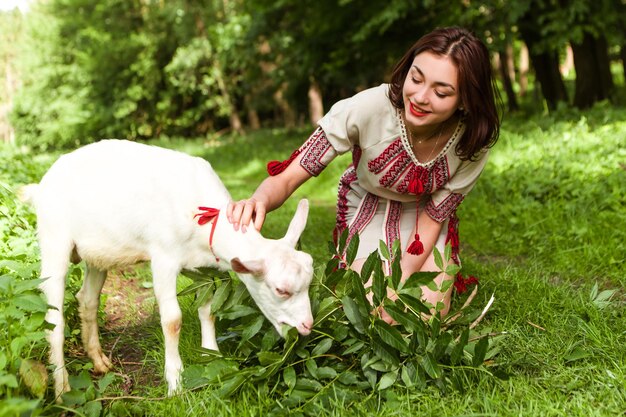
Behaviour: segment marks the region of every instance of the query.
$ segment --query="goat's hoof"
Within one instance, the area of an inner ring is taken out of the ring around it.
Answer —
[[[97,355],[95,355],[92,359],[94,366],[94,373],[99,374],[104,374],[108,372],[112,367],[112,363],[110,359],[104,354],[101,352]]]

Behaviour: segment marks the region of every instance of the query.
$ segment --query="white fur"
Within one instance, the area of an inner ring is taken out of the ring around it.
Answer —
[[[178,152],[121,140],[107,140],[83,147],[60,158],[45,175],[39,185],[26,186],[22,196],[36,207],[42,263],[42,276],[47,278],[41,286],[51,307],[46,319],[56,327],[49,333],[51,362],[54,366],[55,391],[58,396],[70,389],[63,356],[64,330],[63,303],[68,262],[77,255],[87,263],[83,286],[77,295],[81,317],[83,343],[96,372],[108,372],[112,363],[103,352],[99,341],[97,314],[100,293],[108,269],[150,260],[165,342],[165,372],[169,395],[179,390],[182,365],[178,350],[178,342],[182,316],[176,296],[176,278],[181,270],[210,266],[225,270],[235,270],[261,310],[280,333],[282,324],[292,325],[303,335],[309,334],[313,324],[308,290],[312,277],[312,257],[294,248],[307,220],[308,201],[302,200],[284,238],[279,240],[265,239],[251,226],[246,233],[236,232],[226,218],[225,211],[230,195],[207,161]],[[209,303],[199,309],[203,347],[217,350],[214,321]],[[212,224],[199,225],[195,217],[200,206],[217,208],[221,211],[215,227],[212,250],[208,247]]]

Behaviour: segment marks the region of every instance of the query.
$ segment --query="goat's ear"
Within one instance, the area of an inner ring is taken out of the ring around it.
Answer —
[[[264,262],[260,260],[255,260],[243,262],[238,258],[233,258],[231,261],[231,266],[233,270],[237,273],[248,274],[258,277],[263,275],[265,270]]]
[[[309,204],[307,199],[302,199],[299,203],[295,214],[291,221],[286,234],[282,240],[288,245],[295,248],[296,245],[306,225],[308,214],[309,208]]]

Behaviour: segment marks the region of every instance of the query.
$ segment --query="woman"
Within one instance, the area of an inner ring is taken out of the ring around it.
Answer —
[[[392,73],[391,82],[361,92],[350,98],[337,102],[318,123],[318,127],[304,144],[285,161],[268,163],[269,177],[261,183],[250,199],[230,203],[226,215],[236,229],[246,227],[253,221],[254,227],[260,230],[267,212],[277,208],[303,183],[312,176],[316,176],[339,154],[352,151],[353,162],[341,177],[339,186],[335,238],[345,229],[349,229],[349,238],[359,233],[360,242],[354,268],[359,270],[370,253],[378,249],[381,238],[390,248],[394,240],[400,239],[403,253],[401,263],[404,279],[417,271],[437,271],[432,250],[436,246],[442,254],[447,241],[452,245],[452,260],[458,264],[458,223],[456,209],[475,184],[487,160],[489,149],[498,139],[500,122],[496,104],[497,96],[487,48],[478,38],[465,29],[452,27],[434,30],[417,41],[397,64]],[[442,316],[449,310],[452,289],[442,292],[423,287],[423,299],[433,305],[443,301]],[[442,273],[435,279],[438,284],[455,278]],[[457,290],[468,283],[458,275]]]

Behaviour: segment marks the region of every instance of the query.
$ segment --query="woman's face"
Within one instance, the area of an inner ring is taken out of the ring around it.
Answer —
[[[428,50],[417,55],[414,59],[403,86],[403,94],[405,117],[407,127],[419,131],[421,127],[429,127],[445,121],[453,115],[460,105],[458,86],[458,72],[456,67],[449,57],[435,54]]]

